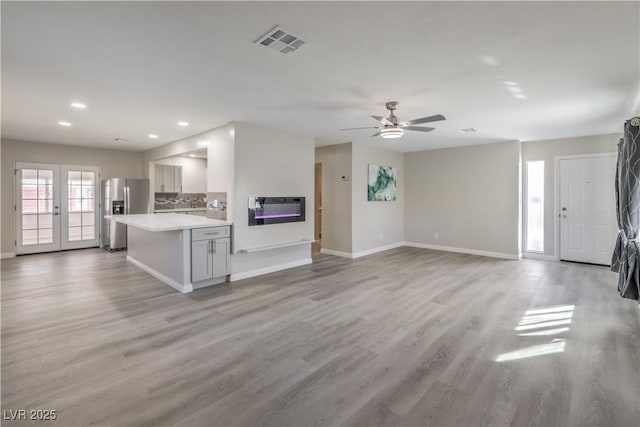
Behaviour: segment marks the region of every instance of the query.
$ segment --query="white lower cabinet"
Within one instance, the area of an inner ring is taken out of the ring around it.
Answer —
[[[191,279],[193,283],[208,281],[219,278],[223,278],[230,273],[230,232],[229,227],[211,227],[211,228],[192,229],[191,258]]]

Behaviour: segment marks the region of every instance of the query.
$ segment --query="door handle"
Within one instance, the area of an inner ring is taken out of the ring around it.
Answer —
[[[59,212],[54,212],[54,215],[59,215]]]

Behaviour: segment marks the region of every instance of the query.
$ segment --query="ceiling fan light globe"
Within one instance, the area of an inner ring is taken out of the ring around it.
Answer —
[[[388,139],[392,139],[401,138],[404,134],[404,130],[400,128],[388,128],[386,129],[382,129],[380,132],[380,136],[383,138]]]

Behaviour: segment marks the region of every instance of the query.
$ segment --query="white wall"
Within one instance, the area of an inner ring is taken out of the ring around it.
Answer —
[[[1,193],[2,201],[1,229],[2,233],[2,254],[15,253],[15,221],[13,207],[15,196],[15,184],[13,172],[16,162],[28,162],[62,164],[90,166],[98,166],[101,171],[101,179],[112,177],[143,178],[144,172],[143,154],[138,152],[102,149],[56,144],[8,140],[2,140],[0,144],[1,158],[2,189]]]
[[[315,149],[315,163],[322,163],[322,224],[321,231],[322,235],[321,242],[322,248],[326,250],[350,253],[352,252],[352,143],[346,143],[319,147]],[[348,180],[343,180],[341,176],[347,176]]]
[[[545,230],[544,237],[544,255],[555,256],[554,243],[556,239],[554,227],[555,218],[554,213],[554,202],[556,197],[554,184],[555,176],[555,170],[554,165],[556,156],[564,156],[600,153],[617,153],[617,143],[623,134],[609,134],[605,135],[588,136],[556,140],[522,142],[523,175],[526,173],[526,162],[543,160],[545,164],[544,207],[544,226]],[[526,243],[526,206],[523,206],[523,235]]]
[[[181,156],[176,156],[155,161],[156,164],[173,165],[182,167],[182,193],[207,193],[207,159],[185,157]]]
[[[232,275],[299,262],[310,262],[311,249],[309,244],[277,250],[248,253],[237,253],[241,250],[308,239],[313,241],[314,229],[313,202],[314,198],[314,140],[294,134],[240,122],[235,122],[234,178],[233,193],[229,200],[235,209],[233,215],[233,245],[235,253],[232,257]],[[306,200],[306,222],[301,222],[248,227],[248,196],[304,196]]]
[[[405,203],[405,154],[367,145],[354,143],[352,149],[352,251],[354,256],[380,248],[400,245],[404,240]],[[397,201],[367,201],[368,169],[369,164],[384,166],[391,166],[397,168]]]
[[[405,206],[405,240],[429,247],[442,247],[472,253],[482,253],[516,259],[519,254],[519,178],[520,142],[509,142],[409,153],[405,154],[406,201]]]

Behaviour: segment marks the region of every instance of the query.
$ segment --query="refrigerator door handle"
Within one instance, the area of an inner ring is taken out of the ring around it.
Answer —
[[[124,190],[125,206],[124,213],[128,215],[129,213],[130,202],[129,197],[129,187],[125,185]]]

